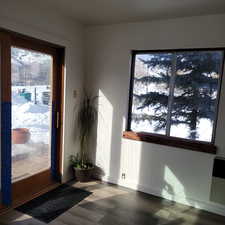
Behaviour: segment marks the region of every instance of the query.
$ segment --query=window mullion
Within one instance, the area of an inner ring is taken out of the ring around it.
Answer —
[[[216,112],[214,116],[213,126],[213,130],[211,139],[211,143],[214,143],[215,141],[215,137],[217,122],[219,110],[219,104],[221,89],[223,87],[221,87],[223,71],[225,71],[225,51],[222,52],[222,56],[223,60],[220,62],[219,75],[220,75],[219,80],[219,88],[217,89],[216,102]]]
[[[174,53],[172,59],[172,65],[171,76],[169,84],[169,88],[168,105],[167,121],[166,126],[166,135],[169,136],[170,136],[171,125],[172,111],[173,102],[174,96],[175,83],[176,75],[176,69],[177,57],[176,53]]]

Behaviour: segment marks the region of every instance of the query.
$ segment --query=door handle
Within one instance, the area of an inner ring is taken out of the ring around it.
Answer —
[[[56,125],[57,130],[58,129],[60,125],[60,114],[61,113],[57,112]]]

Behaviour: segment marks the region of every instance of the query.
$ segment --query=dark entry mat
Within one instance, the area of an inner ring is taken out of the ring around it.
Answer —
[[[48,223],[50,222],[63,213],[78,203],[91,194],[92,193],[81,189],[75,188],[66,184],[64,184],[51,191],[46,193],[41,196],[34,199],[15,209],[21,212],[29,215],[43,222]]]

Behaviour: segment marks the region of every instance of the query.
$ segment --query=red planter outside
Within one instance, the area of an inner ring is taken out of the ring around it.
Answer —
[[[15,144],[24,144],[28,142],[30,138],[30,134],[29,129],[25,128],[16,128],[12,130],[12,143]]]

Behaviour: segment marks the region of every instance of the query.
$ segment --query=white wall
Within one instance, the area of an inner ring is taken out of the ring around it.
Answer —
[[[150,50],[157,49],[201,48],[220,47],[225,47],[225,15],[214,15],[212,16],[207,16],[167,20],[139,23],[121,24],[117,25],[88,27],[86,30],[86,56],[88,61],[85,73],[86,73],[87,88],[91,89],[100,95],[99,100],[99,119],[97,127],[96,156],[96,162],[105,172],[105,180],[151,193],[211,211],[225,215],[225,207],[214,203],[210,202],[210,193],[214,155],[159,145],[122,139],[122,133],[125,129],[127,115],[129,83],[130,77],[130,52],[133,48],[137,50],[144,49]],[[225,141],[224,137],[225,129],[225,81],[223,83],[216,139],[216,144],[219,148],[218,153],[221,156],[225,156]],[[126,180],[121,179],[121,173],[126,173]]]
[[[83,80],[83,26],[62,16],[57,13],[51,11],[51,9],[45,8],[44,3],[42,8],[34,7],[29,6],[29,1],[0,1],[0,27],[4,28],[40,39],[66,47],[66,53],[65,60],[66,64],[65,73],[65,103],[64,126],[64,143],[63,154],[64,158],[63,163],[63,182],[71,178],[68,156],[77,150],[77,145],[74,141],[74,128],[73,124],[74,120],[74,106],[77,100],[73,98],[73,91],[74,89],[78,90],[78,95],[79,95]]]

